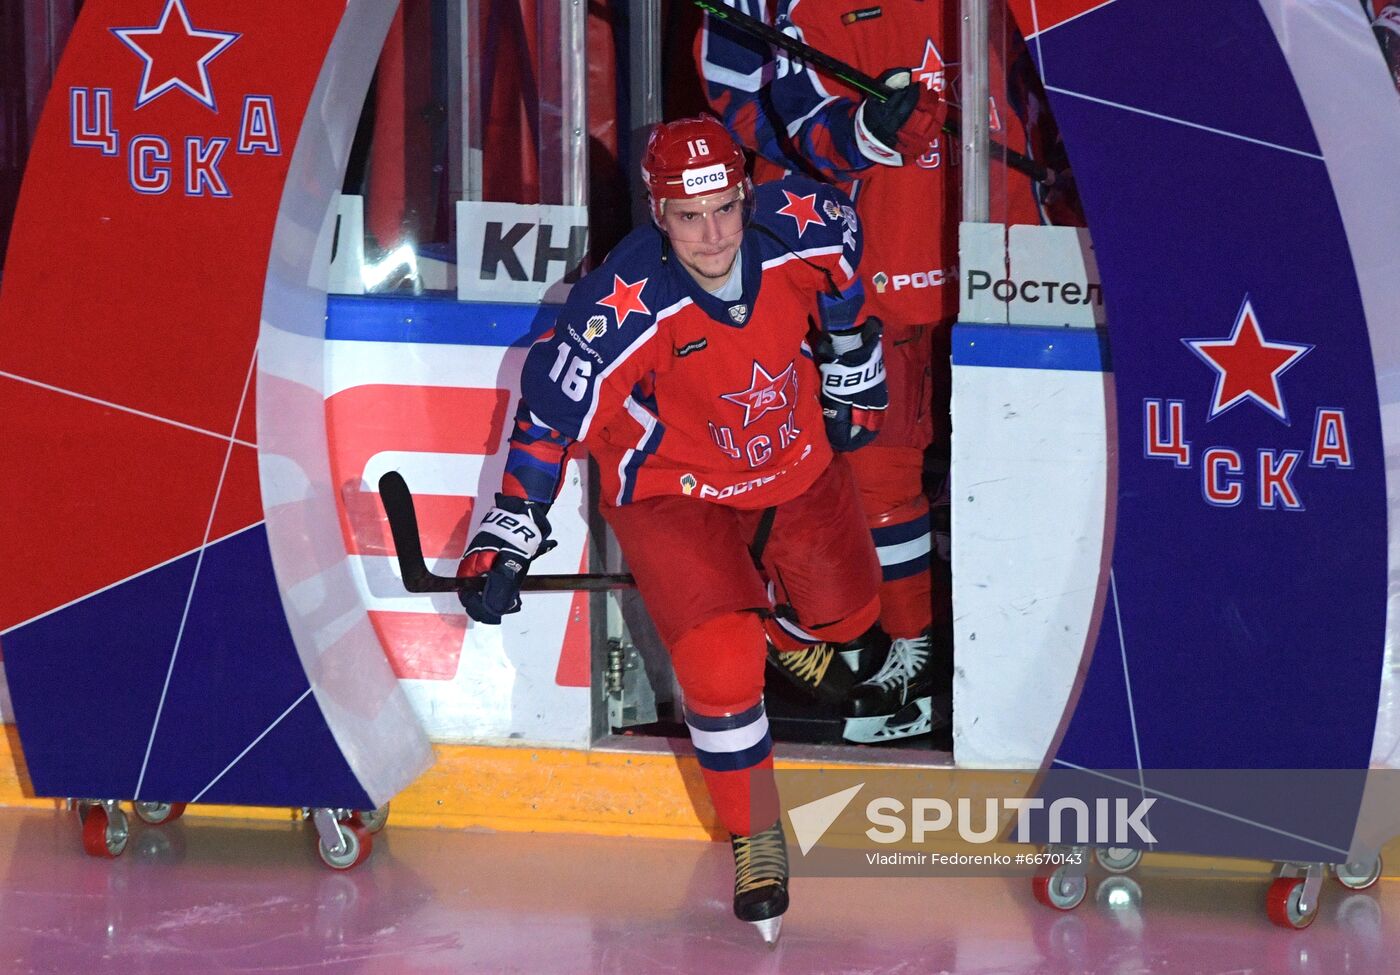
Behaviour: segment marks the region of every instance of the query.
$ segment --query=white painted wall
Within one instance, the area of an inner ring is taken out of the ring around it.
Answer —
[[[1085,652],[1105,554],[1107,512],[1106,399],[1112,378],[1104,373],[977,366],[954,368],[952,507],[954,534],[952,573],[955,623],[954,756],[959,767],[1039,768],[1056,733]]]

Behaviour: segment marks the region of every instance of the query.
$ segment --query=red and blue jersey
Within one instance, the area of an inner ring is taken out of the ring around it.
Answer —
[[[903,160],[871,140],[856,120],[862,93],[783,56],[725,22],[707,17],[696,52],[709,101],[735,136],[773,164],[806,172],[841,185],[866,221],[866,253],[862,265],[869,312],[884,319],[887,329],[951,320],[957,313],[957,230],[960,214],[959,148],[941,134],[918,159]],[[961,104],[957,4],[895,0],[858,9],[810,0],[779,0],[769,12],[760,0],[726,0],[730,5],[771,22],[796,38],[875,77],[890,68],[912,68],[912,83],[923,84],[955,105]],[[1044,155],[1050,118],[1033,67],[1018,34],[1008,24],[1008,50],[993,50],[990,113],[991,138],[1025,155]],[[993,220],[1006,223],[1044,223],[1036,184],[1019,173],[993,165]]]
[[[855,142],[851,106],[818,97],[810,85],[771,84],[791,69],[788,61],[775,59],[772,48],[765,42],[729,25],[706,16],[696,39],[694,53],[709,104],[740,142],[756,152],[754,178],[761,182],[780,177],[790,170],[830,180],[834,171],[868,166]],[[725,0],[728,6],[768,24],[774,23],[778,0]]]
[[[1372,26],[1396,85],[1400,89],[1400,0],[1370,0],[1370,10],[1374,15]]]
[[[862,242],[854,209],[839,189],[802,177],[791,177],[756,189],[754,213],[739,250],[742,290],[735,300],[724,300],[702,289],[670,251],[664,236],[652,225],[632,231],[598,268],[575,285],[554,326],[531,347],[522,371],[522,395],[506,467],[504,492],[548,503],[557,491],[565,450],[582,441],[600,464],[603,503],[617,506],[661,495],[684,495],[742,508],[767,507],[800,495],[828,465],[831,455],[818,400],[819,374],[806,338],[813,326],[839,331],[855,326],[864,298],[857,273]]]

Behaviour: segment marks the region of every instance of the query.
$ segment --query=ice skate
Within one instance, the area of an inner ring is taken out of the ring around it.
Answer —
[[[786,846],[781,823],[776,823],[767,829],[749,836],[730,834],[735,864],[735,887],[733,907],[736,917],[754,925],[768,945],[775,944],[781,931],[782,917],[788,906],[788,864]]]
[[[791,682],[805,691],[818,701],[839,706],[845,700],[855,686],[855,678],[850,668],[837,659],[836,647],[828,643],[819,643],[791,651],[779,651],[770,644],[768,648],[768,658],[771,664]]]
[[[890,642],[878,626],[874,626],[865,633],[851,641],[836,644],[832,647],[853,673],[855,685],[863,682],[873,676],[880,668],[887,656]]]
[[[952,647],[951,626],[892,641],[886,662],[870,679],[856,686],[847,701],[844,739],[860,743],[876,743],[924,734],[951,723]]]

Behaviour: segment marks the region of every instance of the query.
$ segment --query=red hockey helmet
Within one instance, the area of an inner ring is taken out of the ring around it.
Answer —
[[[658,124],[651,132],[642,163],[643,176],[647,185],[653,218],[659,225],[666,200],[690,198],[709,194],[737,186],[746,203],[752,200],[752,188],[745,174],[745,159],[742,151],[723,125],[714,116],[702,115]]]

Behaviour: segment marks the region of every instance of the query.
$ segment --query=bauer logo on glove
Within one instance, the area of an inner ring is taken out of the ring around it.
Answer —
[[[537,542],[540,534],[533,528],[533,523],[522,519],[496,506],[483,518],[482,527],[492,526],[497,530],[513,536],[517,536],[522,543],[526,545]]]
[[[478,622],[493,625],[499,624],[504,616],[517,612],[521,609],[520,588],[532,562],[558,544],[548,540],[550,527],[546,517],[549,505],[503,494],[496,494],[494,507],[485,515],[476,533],[472,538],[457,570],[458,578],[486,576],[481,589],[459,591],[458,598],[470,617]]]
[[[821,404],[829,441],[835,450],[846,451],[857,449],[871,442],[878,433],[889,401],[881,342],[882,322],[872,316],[858,329],[824,335],[817,348],[817,359],[822,381]]]
[[[823,374],[823,386],[829,392],[836,394],[847,392],[854,392],[870,388],[885,381],[885,369],[882,355],[877,354],[872,361],[863,366],[841,371],[832,370]]]

